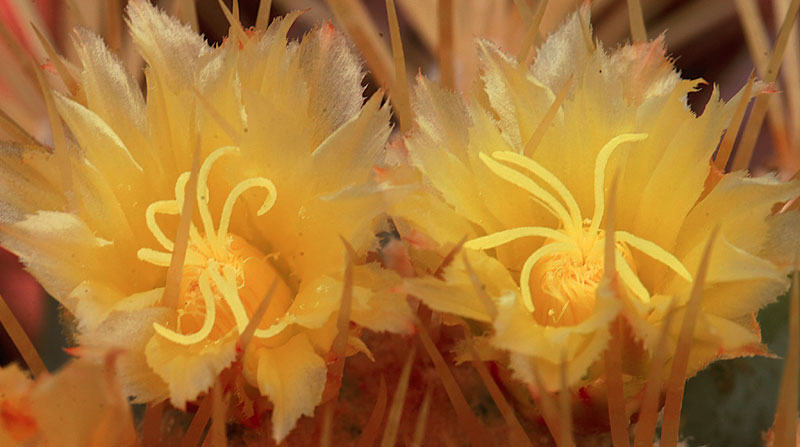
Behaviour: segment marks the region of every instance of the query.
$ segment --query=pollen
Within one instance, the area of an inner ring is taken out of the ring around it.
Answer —
[[[274,280],[276,285],[267,313],[255,333],[255,337],[266,338],[278,332],[270,326],[284,313],[290,304],[291,292],[265,254],[241,237],[228,231],[235,203],[244,192],[253,188],[261,188],[267,191],[267,197],[256,214],[262,215],[270,210],[275,203],[277,192],[273,183],[264,177],[254,177],[242,181],[232,188],[224,203],[218,226],[215,228],[209,205],[208,177],[215,162],[226,155],[238,152],[237,147],[227,146],[213,151],[203,162],[198,173],[197,202],[202,223],[202,232],[192,224],[182,274],[177,320],[171,328],[154,322],[155,332],[173,342],[184,345],[217,341],[235,329],[240,334],[246,329],[252,315]],[[165,235],[156,221],[157,214],[178,215],[182,208],[190,172],[185,172],[176,180],[175,199],[154,202],[146,210],[146,224],[157,240],[168,252],[142,248],[137,252],[139,259],[163,267],[169,267],[175,243]]]
[[[542,251],[546,254],[536,261],[532,268],[528,286],[531,293],[531,300],[534,305],[533,317],[543,326],[569,326],[579,324],[593,314],[597,288],[603,276],[604,268],[603,252],[605,233],[602,229],[589,235],[589,228],[584,228],[583,238],[589,250],[582,250],[576,246],[571,249],[565,246],[553,245],[558,243],[552,240],[545,241],[543,247],[552,247],[552,249]],[[617,251],[636,274],[636,266],[631,252],[626,243],[617,243]]]

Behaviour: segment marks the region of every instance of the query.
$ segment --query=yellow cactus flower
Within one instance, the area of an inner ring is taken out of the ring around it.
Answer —
[[[275,284],[268,308],[243,356],[241,379],[272,401],[273,438],[282,440],[302,415],[312,415],[325,389],[342,289],[346,239],[357,249],[351,318],[358,326],[378,331],[410,332],[412,318],[404,296],[393,288],[399,277],[364,259],[373,242],[368,228],[383,204],[382,186],[372,181],[372,169],[389,133],[389,112],[378,94],[363,102],[360,65],[340,34],[327,25],[308,33],[299,43],[287,41],[286,33],[299,13],[293,13],[263,30],[246,30],[235,22],[225,44],[211,48],[198,34],[143,0],[128,4],[128,23],[137,49],[146,61],[147,99],[129,73],[96,35],[79,29],[75,41],[82,65],[76,97],[54,94],[54,104],[72,137],[62,148],[56,131],[56,151],[3,144],[0,242],[19,255],[42,284],[75,318],[81,345],[125,347],[119,367],[125,389],[141,403],[167,399],[180,408],[211,388],[217,376],[237,359],[237,344],[253,313]],[[164,301],[165,289],[176,275],[169,273],[176,252],[184,256],[175,305]],[[197,202],[185,244],[176,239],[185,200]],[[352,334],[349,352],[367,348]]]
[[[537,372],[547,390],[560,389],[560,366],[565,362],[568,386],[587,384],[602,375],[602,354],[609,341],[609,323],[622,314],[634,336],[649,352],[654,348],[667,310],[674,301],[678,313],[671,329],[673,347],[704,244],[716,225],[721,228],[706,280],[701,316],[690,357],[690,375],[715,359],[764,352],[754,312],[787,289],[787,255],[778,249],[798,239],[797,214],[774,216],[773,207],[798,195],[800,184],[779,182],[775,177],[750,178],[743,172],[728,173],[704,196],[709,162],[738,101],[725,104],[716,92],[699,117],[686,106],[686,96],[699,82],[682,80],[665,54],[662,40],[625,46],[609,53],[591,39],[587,9],[581,10],[545,41],[531,67],[521,65],[487,41],[479,41],[483,81],[468,101],[420,76],[414,100],[417,128],[404,140],[409,160],[424,176],[421,189],[393,209],[400,232],[405,233],[420,276],[406,280],[406,289],[436,310],[483,322],[493,328],[485,335],[520,380],[535,387]],[[616,265],[620,299],[596,291],[603,276],[606,206],[613,176],[619,175],[615,215]],[[431,274],[446,253],[465,237],[464,254],[456,257],[439,278]],[[625,355],[628,375],[642,375],[632,365],[637,359]],[[484,288],[492,303],[481,298]]]

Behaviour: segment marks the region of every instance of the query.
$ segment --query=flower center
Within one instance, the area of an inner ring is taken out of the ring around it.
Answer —
[[[198,172],[197,203],[204,232],[200,231],[191,223],[181,279],[177,321],[172,329],[156,323],[154,327],[157,333],[176,343],[188,345],[206,340],[214,342],[235,329],[240,334],[244,331],[256,309],[274,282],[275,286],[267,312],[255,333],[255,337],[266,338],[280,332],[285,325],[271,325],[284,314],[291,301],[291,291],[271,264],[265,254],[241,237],[228,231],[234,206],[239,197],[249,189],[257,187],[267,190],[268,196],[256,214],[262,215],[271,209],[276,199],[276,189],[271,181],[262,177],[249,178],[235,185],[224,202],[218,227],[214,227],[209,205],[208,177],[212,166],[222,156],[239,150],[230,146],[217,149],[204,160]],[[182,209],[190,172],[184,172],[176,181],[175,200],[155,201],[146,210],[146,224],[157,240],[168,252],[142,248],[137,253],[139,259],[163,267],[170,265],[175,244],[164,233],[156,222],[156,214],[179,215]]]
[[[593,236],[584,229],[584,241],[589,250],[582,250],[575,246],[569,248],[559,246],[557,241],[547,240],[542,248],[553,246],[552,250],[545,249],[546,253],[534,263],[528,284],[534,309],[532,314],[539,324],[553,326],[569,326],[579,324],[593,314],[597,288],[603,276],[603,252],[605,232],[599,229]],[[617,249],[625,261],[635,270],[632,254],[625,243],[617,243]]]
[[[623,134],[612,139],[598,151],[594,169],[594,213],[591,219],[584,220],[577,202],[569,190],[554,174],[532,159],[517,153],[506,151],[494,152],[491,156],[481,153],[479,157],[493,173],[527,192],[560,222],[558,228],[531,226],[513,228],[496,232],[468,241],[464,248],[480,250],[494,248],[527,236],[545,238],[543,245],[528,256],[521,269],[519,280],[522,303],[541,325],[565,325],[578,324],[590,316],[594,309],[596,290],[603,273],[605,231],[599,229],[605,210],[604,185],[606,168],[613,151],[623,143],[644,140],[646,134]],[[650,302],[650,293],[638,277],[630,247],[664,265],[691,284],[692,278],[685,266],[672,254],[655,243],[625,231],[614,231],[613,235],[616,242],[616,274],[633,296],[645,303]],[[499,162],[504,162],[527,171],[530,176]],[[534,178],[546,184],[550,190],[543,188]]]
[[[177,334],[195,334],[207,332],[207,338],[213,341],[218,340],[235,328],[241,333],[248,324],[249,319],[267,293],[273,281],[277,280],[276,288],[267,311],[260,326],[268,326],[279,318],[288,309],[290,293],[289,289],[262,252],[237,235],[229,233],[224,254],[221,258],[216,257],[212,249],[202,241],[193,241],[188,244],[186,261],[182,271],[177,326]],[[207,316],[211,307],[207,304],[213,300],[215,317],[212,324]],[[210,328],[204,330],[204,324]]]

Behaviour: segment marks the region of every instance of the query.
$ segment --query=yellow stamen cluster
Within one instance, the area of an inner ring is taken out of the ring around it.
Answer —
[[[244,192],[253,188],[264,188],[268,196],[256,214],[262,215],[271,209],[276,199],[276,188],[270,180],[263,177],[248,178],[235,185],[225,200],[217,229],[215,229],[209,206],[208,176],[212,167],[221,157],[238,151],[237,147],[227,146],[213,151],[203,162],[198,173],[197,201],[204,231],[202,234],[192,223],[180,289],[181,302],[175,330],[154,322],[155,331],[169,340],[182,345],[190,345],[206,340],[217,340],[234,328],[241,334],[249,324],[249,318],[273,281],[277,279],[276,297],[279,302],[287,302],[291,292],[262,252],[239,236],[228,232],[231,216],[235,203]],[[141,260],[163,267],[169,267],[175,244],[162,231],[156,220],[157,214],[179,215],[182,208],[190,173],[186,172],[179,176],[175,186],[175,200],[154,201],[146,210],[146,224],[157,240],[169,253],[145,248],[140,249],[137,254]],[[264,338],[277,334],[286,324],[256,331],[254,336]],[[224,307],[218,308],[219,303],[225,303]]]
[[[604,215],[604,196],[605,170],[612,154],[622,143],[640,141],[647,138],[647,134],[622,134],[610,140],[597,154],[594,172],[594,213],[591,220],[584,220],[576,200],[565,185],[552,173],[532,159],[513,152],[503,151],[493,153],[491,157],[480,153],[480,158],[493,173],[526,191],[561,223],[558,229],[537,226],[512,228],[467,241],[465,247],[478,250],[490,249],[524,237],[544,237],[547,241],[524,261],[519,280],[523,303],[541,325],[573,325],[581,322],[592,313],[595,293],[603,272],[602,264],[605,235],[599,228]],[[650,293],[640,280],[629,247],[633,248],[663,264],[691,283],[692,278],[685,266],[673,255],[656,244],[625,231],[615,231],[617,268],[620,278],[636,298],[645,303],[650,303]],[[498,161],[527,170],[554,191],[554,196],[530,177]]]

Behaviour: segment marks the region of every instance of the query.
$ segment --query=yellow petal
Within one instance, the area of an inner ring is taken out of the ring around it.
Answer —
[[[184,409],[188,401],[195,400],[200,394],[209,390],[220,373],[232,363],[236,356],[236,345],[239,335],[234,331],[223,338],[214,342],[198,344],[187,346],[172,342],[158,335],[154,335],[147,344],[145,351],[147,363],[168,385],[170,402],[178,408]]]
[[[494,346],[524,355],[536,357],[557,365],[561,362],[562,355],[566,355],[568,361],[581,358],[581,368],[587,368],[604,349],[608,334],[608,323],[618,315],[621,307],[618,299],[598,296],[594,312],[589,318],[574,326],[542,326],[535,321],[532,315],[525,310],[519,299],[509,294],[498,301],[498,317],[494,322],[495,334],[491,341]],[[597,345],[588,342],[597,337],[605,341]],[[584,373],[573,375],[570,380],[578,378]]]
[[[360,92],[363,75],[360,58],[351,49],[344,34],[333,28],[329,23],[305,35],[300,44],[298,68],[302,71],[309,90],[309,98],[312,113],[317,117],[312,124],[312,132],[326,135],[330,129],[336,129],[352,117],[358,114],[363,102],[360,96],[353,93]]]
[[[583,67],[590,55],[585,43],[581,21],[576,14],[572,14],[561,27],[549,36],[538,50],[536,60],[530,69],[534,76],[553,91],[559,91],[573,73],[575,67]],[[579,13],[586,15],[588,11],[582,9]],[[587,18],[584,23],[589,24],[590,22]],[[591,28],[587,30],[591,36]]]
[[[301,334],[294,337],[285,345],[271,349],[261,349],[256,352],[258,359],[257,381],[260,392],[269,397],[274,406],[272,417],[273,437],[279,444],[295,426],[297,421],[302,415],[313,416],[315,407],[320,403],[326,380],[327,369],[324,361],[314,350],[305,335]]]
[[[383,150],[381,143],[387,140],[390,128],[388,127],[389,115],[389,110],[387,106],[380,106],[381,96],[373,95],[366,103],[360,113],[356,115],[349,121],[343,124],[323,141],[312,153],[313,164],[312,168],[317,179],[315,185],[320,193],[330,193],[335,192],[345,184],[362,184],[368,181],[372,174],[372,168],[379,152]],[[342,176],[348,176],[344,182]],[[340,149],[349,148],[346,152]]]
[[[431,308],[440,312],[449,313],[480,321],[487,322],[491,321],[490,313],[479,296],[466,269],[461,256],[457,256],[452,265],[445,270],[444,281],[429,275],[405,280],[404,285],[406,292],[418,298]],[[483,253],[469,250],[467,254],[470,262],[479,280],[486,288],[486,293],[493,298],[506,297],[518,288],[504,265]]]
[[[756,255],[762,247],[769,228],[768,218],[775,204],[784,202],[793,198],[800,194],[800,183],[795,181],[784,183],[770,175],[754,178],[749,177],[743,172],[736,172],[725,175],[707,197],[698,204],[687,217],[682,229],[675,252],[679,257],[698,245],[703,245],[716,221],[721,224],[721,232],[733,244]]]
[[[175,18],[170,16],[162,10],[146,1],[137,0],[129,3],[127,10],[128,18],[127,22],[135,44],[139,52],[153,69],[165,79],[171,89],[177,90],[182,86],[191,85],[195,79],[195,71],[200,58],[210,50],[202,38],[187,25],[183,25]]]
[[[484,40],[479,40],[478,45],[484,72],[482,77],[491,106],[497,113],[500,119],[498,124],[505,137],[509,139],[516,148],[523,148],[539,124],[555,98],[553,92],[536,79],[526,70],[520,70],[513,59],[499,51],[491,42]]]
[[[148,366],[144,348],[154,335],[153,323],[166,321],[170,315],[170,311],[162,307],[151,307],[142,310],[131,312],[113,312],[96,328],[77,335],[79,345],[110,350],[120,349],[123,351],[117,361],[117,375],[127,395],[133,397],[135,403],[142,403],[160,401],[169,397],[169,389],[166,383]]]
[[[100,278],[108,276],[108,255],[111,243],[95,236],[85,224],[72,214],[49,211],[41,211],[36,214],[27,216],[24,220],[4,226],[1,241],[3,246],[20,256],[27,265],[29,270],[46,289],[50,293],[64,304],[69,310],[74,311],[76,303],[65,300],[69,293],[81,282],[80,278],[93,277]],[[63,262],[64,258],[77,259],[77,262]]]
[[[86,96],[86,106],[108,125],[130,151],[132,156],[140,165],[149,170],[155,167],[155,157],[146,141],[145,105],[141,90],[138,84],[118,58],[110,52],[100,37],[90,31],[84,29],[77,30],[75,45],[83,70],[81,77],[81,86]]]
[[[58,181],[59,175],[56,165],[49,161],[51,154],[23,147],[11,142],[0,142],[0,189],[3,193],[0,199],[0,223],[10,223],[23,219],[25,214],[32,214],[40,210],[62,210],[66,201]]]
[[[397,274],[373,263],[354,267],[354,286],[351,319],[363,327],[378,332],[385,331],[403,334],[410,334],[414,332],[413,314],[406,300],[406,295],[400,287],[401,279]]]

